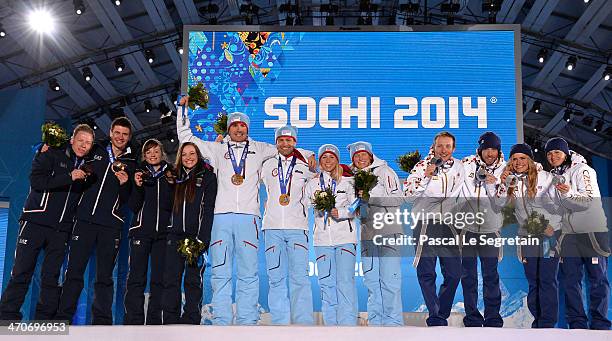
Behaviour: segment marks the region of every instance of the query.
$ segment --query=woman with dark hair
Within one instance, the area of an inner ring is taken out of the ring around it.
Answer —
[[[203,244],[204,252],[208,249],[210,241],[217,187],[216,177],[211,166],[205,163],[198,148],[194,143],[186,142],[181,145],[177,153],[174,201],[170,225],[168,229],[164,278],[163,319],[164,324],[200,324],[201,318],[202,284],[202,276],[204,269],[204,262],[200,254],[196,263],[191,265],[183,255],[178,252],[179,243],[187,239],[194,239]],[[185,293],[185,303],[181,317],[181,286],[182,280]]]
[[[528,307],[534,318],[531,328],[554,328],[558,318],[558,285],[557,278],[559,258],[555,242],[560,234],[560,217],[554,204],[555,190],[553,183],[553,175],[543,170],[541,166],[533,161],[533,154],[530,146],[526,144],[516,144],[511,148],[509,161],[501,176],[501,180],[496,197],[514,202],[514,213],[520,227],[518,233],[521,238],[518,250],[518,256],[523,265],[529,288],[527,298]],[[528,225],[533,223],[536,214],[548,220],[548,224],[540,235],[535,235]]]
[[[145,300],[144,293],[146,287],[149,262],[149,256],[151,260],[150,287],[146,319],[146,325],[157,325],[162,324],[162,313],[161,304],[163,289],[163,275],[167,228],[170,222],[174,187],[165,176],[167,170],[173,167],[167,163],[162,142],[155,139],[149,139],[144,144],[142,150],[142,163],[134,176],[135,190],[132,191],[128,204],[133,213],[133,222],[129,232],[130,244],[129,271],[125,298],[124,302],[125,310],[124,325],[141,325],[145,324],[144,304]]]
[[[609,330],[612,325],[607,315],[610,296],[610,289],[607,272],[608,260],[610,252],[607,223],[595,170],[588,165],[582,155],[570,150],[564,138],[556,137],[548,140],[545,147],[548,164],[555,177],[554,181],[563,215],[562,226],[562,234],[559,242],[563,261],[560,265],[561,279],[565,294],[565,316],[570,329],[592,329]],[[583,278],[587,273],[589,314],[585,313],[583,298]]]

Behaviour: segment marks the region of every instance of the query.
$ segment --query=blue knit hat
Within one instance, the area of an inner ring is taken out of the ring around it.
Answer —
[[[347,147],[349,151],[351,160],[352,160],[355,154],[359,152],[366,152],[371,156],[373,157],[372,146],[370,143],[362,141],[358,141],[348,145]]]
[[[501,150],[501,140],[498,135],[497,135],[493,132],[489,131],[484,133],[479,137],[478,144],[479,144],[478,149],[479,152],[485,149],[491,148],[496,149],[499,151]]]
[[[339,156],[340,154],[339,150],[335,145],[331,144],[324,144],[319,148],[318,152],[318,156],[319,160],[323,155],[323,154],[330,153],[334,154],[335,157],[339,160],[340,160]]]
[[[533,159],[533,153],[531,148],[528,144],[524,143],[520,144],[517,144],[513,145],[510,151],[510,158],[511,160],[513,154],[518,153],[526,154],[527,155],[532,159]]]
[[[555,137],[548,140],[545,146],[545,152],[547,153],[554,150],[558,150],[563,152],[567,155],[570,155],[568,143],[563,138],[559,137]]]
[[[292,137],[297,143],[297,128],[290,125],[286,125],[281,127],[280,127],[275,130],[275,141],[280,137]]]
[[[241,112],[234,112],[230,114],[229,113],[227,124],[228,129],[233,124],[239,122],[245,123],[248,129],[250,125],[250,118],[245,114]]]

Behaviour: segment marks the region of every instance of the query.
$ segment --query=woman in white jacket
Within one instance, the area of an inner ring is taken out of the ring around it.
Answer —
[[[339,161],[339,150],[335,145],[325,144],[320,147],[318,152],[321,171],[317,176],[309,181],[306,187],[306,199],[311,206],[317,191],[323,191],[329,188],[336,195],[335,207],[328,213],[315,210],[314,243],[319,283],[321,291],[323,320],[326,325],[356,325],[357,319],[357,312],[355,278],[356,246],[357,241],[356,226],[352,221],[353,215],[348,208],[355,200],[354,183],[349,173],[344,173]]]
[[[610,297],[610,290],[607,272],[608,259],[610,252],[607,223],[603,207],[595,170],[587,165],[583,157],[574,151],[570,151],[567,143],[563,138],[557,137],[549,140],[545,147],[548,163],[557,178],[556,185],[561,212],[563,216],[560,243],[562,261],[560,265],[562,283],[565,293],[565,317],[571,329],[591,329],[610,330],[611,323],[607,316]],[[586,269],[589,286],[589,315],[584,310],[582,281]]]
[[[511,149],[509,162],[501,176],[501,183],[498,187],[497,197],[505,200],[514,202],[515,215],[520,227],[518,233],[521,238],[521,244],[518,249],[519,257],[522,263],[529,287],[527,299],[528,307],[534,318],[531,328],[553,328],[557,322],[558,314],[558,286],[557,277],[559,260],[558,253],[555,247],[555,242],[560,234],[560,217],[556,212],[554,200],[556,190],[552,182],[553,176],[539,167],[533,160],[533,154],[530,146],[526,144],[516,144]],[[531,236],[526,228],[527,219],[534,212],[542,215],[550,222],[541,236]]]
[[[401,291],[401,264],[400,252],[398,246],[382,245],[375,245],[376,236],[388,236],[393,237],[403,233],[403,228],[401,223],[386,224],[381,230],[374,227],[372,218],[375,214],[396,213],[405,199],[402,192],[397,174],[389,167],[385,161],[376,157],[373,153],[371,143],[360,141],[348,146],[352,162],[351,168],[355,171],[362,170],[371,172],[379,178],[376,186],[369,191],[370,196],[368,204],[368,214],[360,216],[361,228],[361,258],[363,266],[364,282],[368,290],[368,325],[403,326]]]

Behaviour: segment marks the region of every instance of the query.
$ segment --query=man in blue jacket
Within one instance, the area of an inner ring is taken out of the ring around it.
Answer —
[[[81,192],[83,182],[87,175],[85,171],[79,168],[92,147],[94,139],[94,132],[88,125],[78,125],[75,130],[67,148],[50,148],[45,152],[38,152],[33,160],[30,178],[30,192],[26,200],[20,220],[20,227],[11,277],[0,301],[0,319],[4,321],[17,321],[22,319],[21,308],[28,290],[36,265],[39,253],[43,249],[45,254],[41,272],[40,294],[35,313],[35,320],[45,320],[52,319],[56,312],[61,290],[58,284],[59,273],[65,257],[66,247],[74,221],[75,211]]]
[[[129,200],[130,190],[129,176],[134,173],[136,163],[135,156],[128,144],[131,138],[132,130],[131,122],[125,116],[112,121],[109,142],[95,145],[90,154],[90,159],[87,163],[92,170],[92,176],[88,177],[82,197],[79,203],[71,241],[67,268],[59,307],[56,319],[71,321],[76,310],[79,297],[84,285],[83,275],[91,254],[95,249],[96,259],[96,277],[94,285],[94,299],[92,309],[92,324],[113,324],[112,309],[114,286],[112,275],[120,243],[121,230],[124,224],[123,206]]]

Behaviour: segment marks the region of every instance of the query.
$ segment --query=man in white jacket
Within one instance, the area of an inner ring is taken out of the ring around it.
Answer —
[[[447,132],[441,132],[435,136],[430,153],[426,159],[416,164],[405,183],[405,193],[413,203],[412,211],[416,214],[420,214],[420,218],[416,227],[413,231],[413,236],[418,242],[423,235],[427,241],[418,243],[414,263],[417,269],[417,275],[425,303],[428,309],[429,315],[426,321],[428,326],[446,326],[457,288],[461,278],[461,262],[459,245],[452,243],[458,236],[457,227],[450,224],[445,224],[443,218],[453,214],[461,190],[464,182],[464,169],[460,161],[452,156],[456,146],[455,136]],[[436,262],[438,257],[444,279],[439,291],[436,291]],[[448,242],[445,246],[433,245],[429,242],[435,243],[439,242]]]
[[[481,236],[488,238],[499,238],[503,220],[500,207],[494,204],[496,189],[489,186],[499,184],[500,178],[506,164],[501,153],[501,140],[494,132],[486,132],[479,137],[477,154],[466,157],[462,161],[466,176],[462,191],[466,201],[463,207],[464,211],[483,215],[482,223],[467,224],[463,229],[462,240],[471,241],[462,248],[462,276],[461,280],[465,306],[465,315],[463,322],[466,327],[503,327],[503,321],[500,314],[501,294],[498,267],[498,261],[501,257],[501,247],[481,243]],[[477,308],[478,298],[478,288],[477,259],[479,259],[482,273],[483,297],[485,307],[484,318]]]
[[[220,142],[203,141],[192,134],[187,113],[188,96],[181,98],[179,103],[182,107],[177,122],[178,141],[195,143],[214,168],[217,177],[218,187],[215,205],[215,214],[209,250],[211,261],[212,306],[214,310],[213,325],[231,325],[233,318],[232,305],[232,264],[236,261],[236,323],[242,325],[255,325],[259,318],[257,304],[259,296],[258,255],[260,221],[259,186],[263,162],[277,155],[277,147],[271,144],[255,141],[248,137],[250,118],[243,113],[237,112],[228,115],[228,135]],[[314,168],[315,163],[314,156],[309,155],[310,166]]]
[[[571,150],[564,138],[556,137],[547,141],[545,148],[548,163],[552,168],[551,172],[557,177],[563,177],[563,181],[556,184],[562,217],[562,234],[560,240],[561,256],[563,260],[560,264],[562,285],[565,291],[566,319],[571,329],[591,329],[610,330],[611,323],[607,316],[610,297],[610,290],[607,272],[608,259],[610,252],[607,223],[595,170],[588,165],[582,156]],[[589,286],[589,315],[584,310],[582,281],[586,269]]]
[[[291,126],[282,126],[274,132],[279,154],[263,163],[261,178],[266,187],[267,197],[263,220],[266,263],[269,282],[268,302],[272,323],[283,325],[290,324],[313,325],[313,310],[310,280],[308,276],[309,266],[308,258],[309,248],[307,207],[303,204],[305,184],[317,174],[310,171],[305,159],[295,148],[297,141],[297,129]],[[287,285],[287,276],[289,280],[289,289]]]

